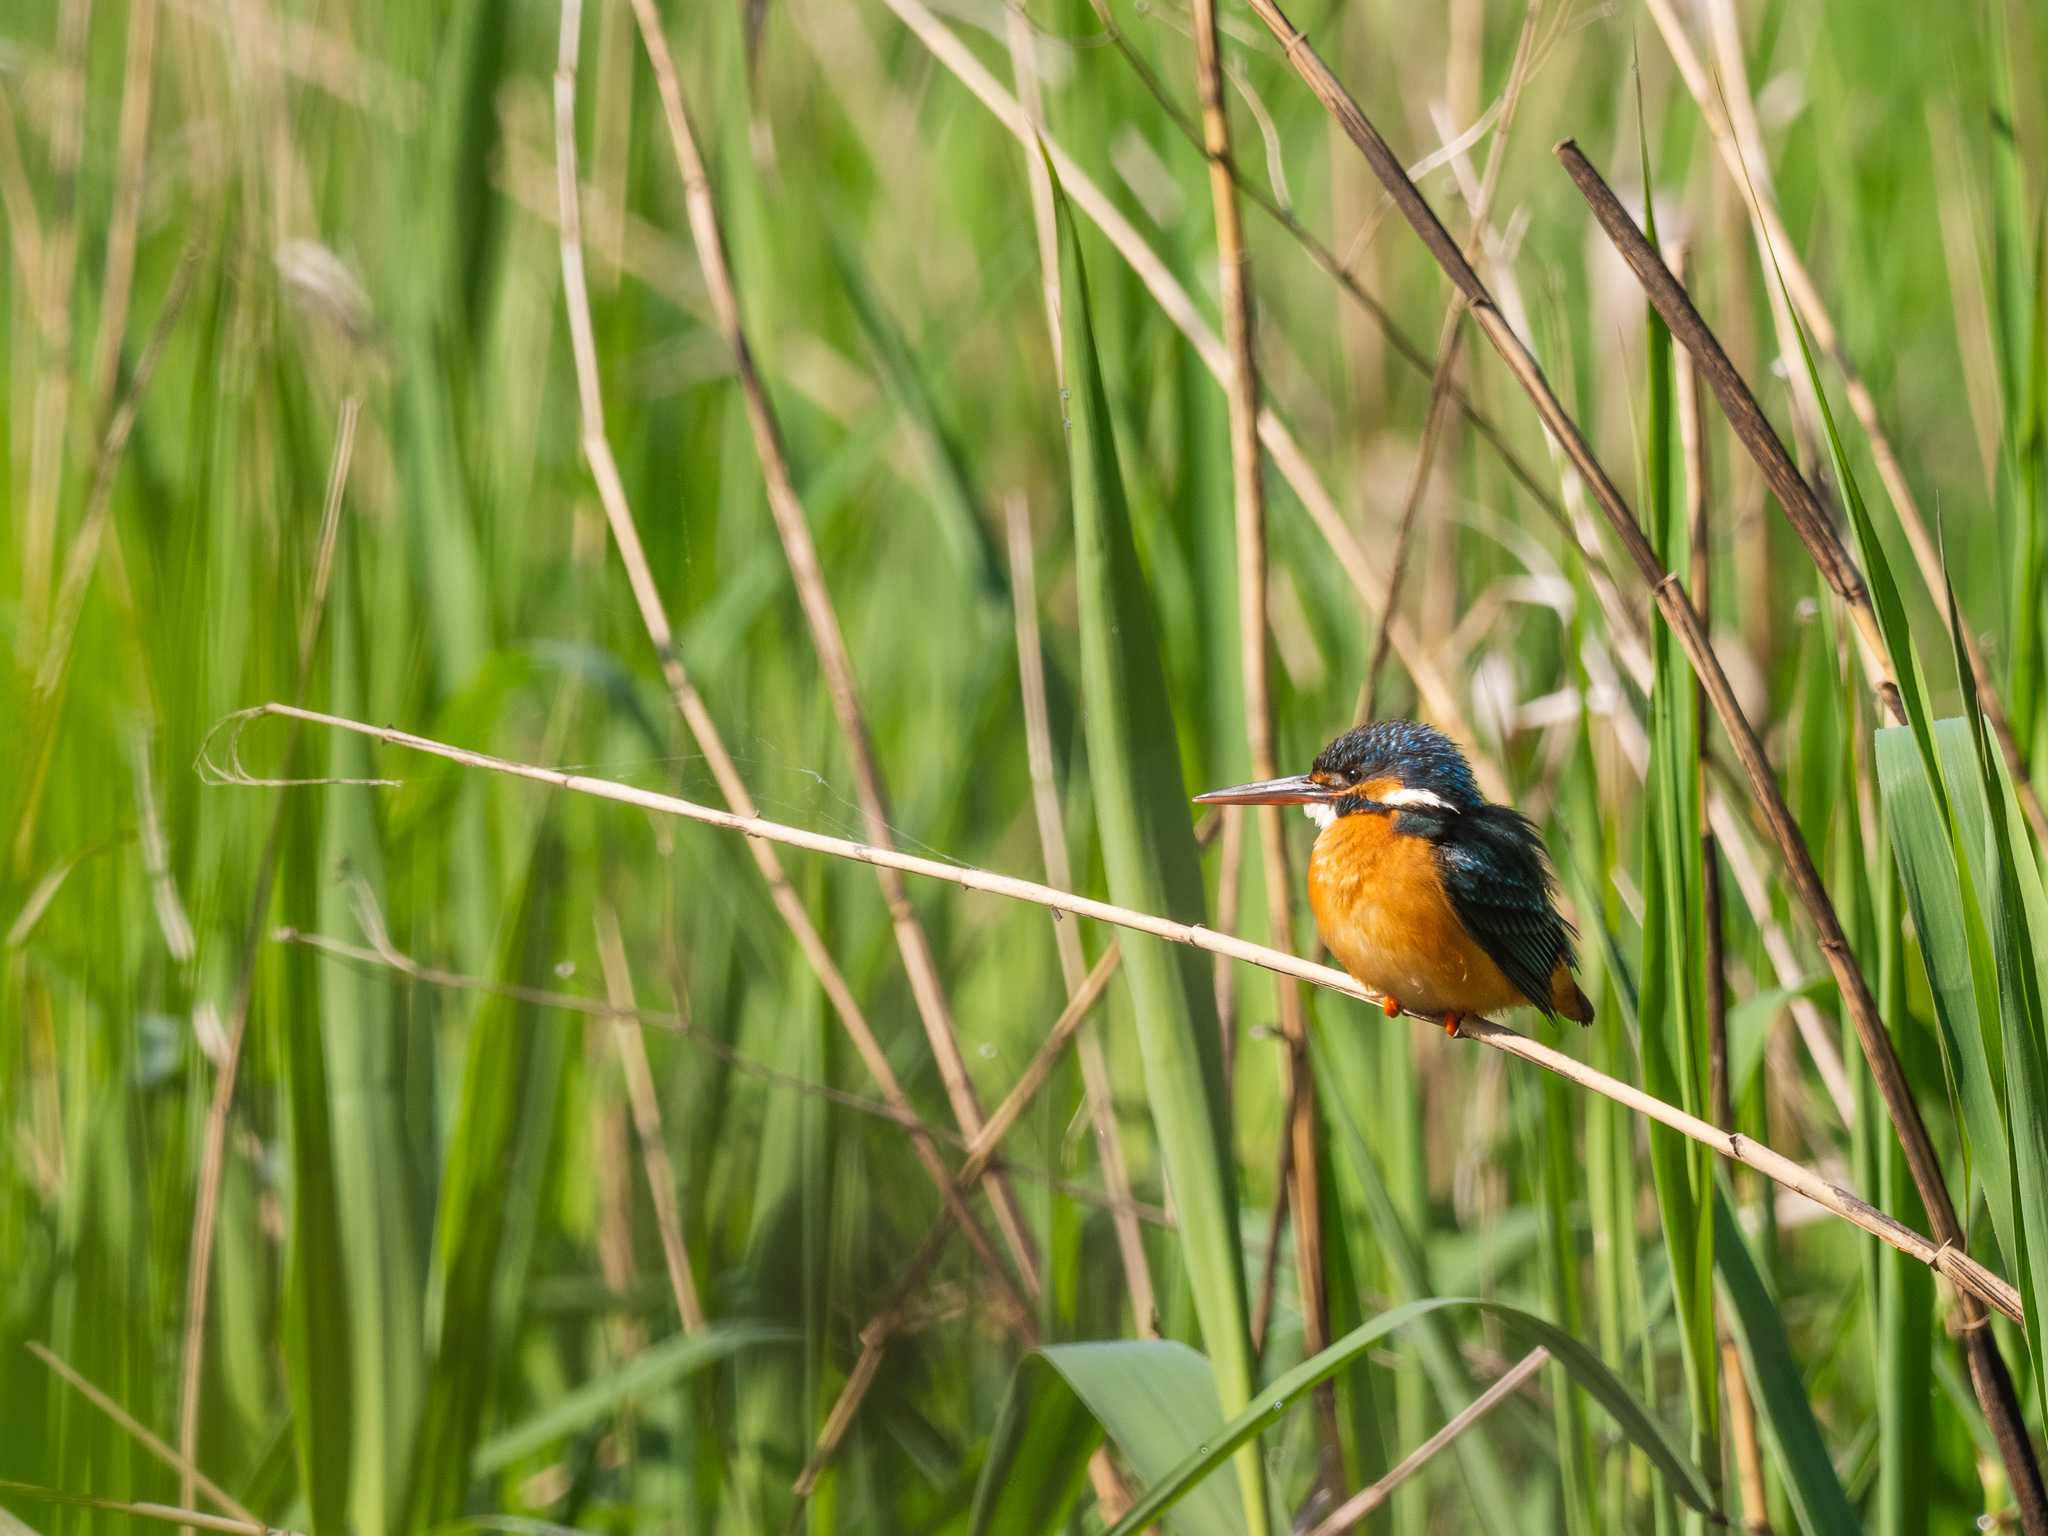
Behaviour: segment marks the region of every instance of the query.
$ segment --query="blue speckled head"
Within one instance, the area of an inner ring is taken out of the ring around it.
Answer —
[[[1405,787],[1432,792],[1461,811],[1475,809],[1485,803],[1476,781],[1455,741],[1433,727],[1407,720],[1379,720],[1348,732],[1329,743],[1315,760],[1314,774],[1354,785],[1392,776]]]

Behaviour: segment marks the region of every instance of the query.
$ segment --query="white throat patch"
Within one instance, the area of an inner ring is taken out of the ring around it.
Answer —
[[[1326,801],[1313,801],[1302,804],[1303,813],[1320,830],[1326,829],[1336,820],[1336,810],[1334,804]]]

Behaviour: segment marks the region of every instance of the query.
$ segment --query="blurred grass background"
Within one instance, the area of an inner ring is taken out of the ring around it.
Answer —
[[[181,1479],[27,1350],[32,1341],[192,1458],[263,1521],[361,1533],[514,1516],[587,1529],[967,1529],[1024,1354],[1020,1324],[1048,1343],[1140,1337],[1201,1344],[1132,1015],[1120,978],[1089,1026],[1105,1057],[1157,1318],[1136,1306],[1072,1053],[1002,1144],[1044,1289],[1021,1320],[955,1243],[907,1294],[896,1281],[942,1206],[731,835],[261,725],[242,744],[255,776],[402,779],[392,788],[219,786],[194,761],[228,713],[270,698],[717,802],[705,758],[678,725],[584,460],[564,321],[547,5],[18,0],[0,18],[0,1479],[178,1503]],[[1021,507],[1033,550],[1054,769],[1076,888],[1103,895],[1060,376],[1047,327],[1031,164],[1018,143],[883,4],[750,0],[670,9],[752,343],[848,642],[900,846],[1039,878],[1006,509]],[[1833,1529],[1799,1488],[1836,1481],[1857,1518],[1890,1532],[2011,1515],[2005,1480],[1945,1326],[1945,1288],[1841,1226],[1736,1178],[1725,1186],[1807,1410],[1760,1392],[1766,1445],[1761,1507],[1739,1495],[1732,1420],[1686,1342],[1716,1311],[1688,1274],[1676,1287],[1639,1121],[1489,1054],[1326,997],[1312,1001],[1325,1218],[1322,1275],[1338,1333],[1400,1301],[1477,1294],[1525,1307],[1587,1343],[1705,1468],[1738,1519]],[[1827,296],[1924,507],[1939,516],[1958,597],[2037,771],[2048,754],[2040,501],[2045,412],[2039,16],[1998,0],[1942,9],[1862,0],[1677,7],[1701,41],[1729,9],[1789,231]],[[590,0],[577,74],[584,247],[610,439],[680,654],[765,816],[863,836],[850,763],[764,497],[762,473],[690,235],[681,184],[628,0]],[[1418,521],[1405,612],[1452,681],[1469,739],[1545,828],[1581,933],[1601,1024],[1565,1047],[1639,1083],[1634,1007],[1699,986],[1697,870],[1674,920],[1639,746],[1652,713],[1595,563],[1454,414]],[[1810,473],[1838,480],[1770,318],[1775,277],[1647,10],[1540,0],[1490,217],[1484,270],[1653,528],[1667,406],[1643,304],[1548,147],[1568,134],[1682,243],[1691,287]],[[1879,723],[1830,596],[1710,405],[1711,622],[1888,1020],[1982,1258],[2020,1282],[1961,1109],[1880,814],[1869,732]],[[1082,221],[1078,253],[1182,774],[1190,789],[1248,777],[1225,400],[1196,353],[1099,232]],[[1739,1125],[1925,1230],[1824,967],[1753,834],[1762,878],[1726,884],[1733,1115]],[[1008,81],[1023,58],[1049,135],[1107,192],[1216,327],[1216,257],[1205,162],[1084,0],[943,7],[951,34]],[[1430,384],[1277,224],[1247,209],[1260,353],[1271,405],[1383,570]],[[1301,5],[1294,18],[1381,126],[1461,241],[1526,17],[1519,3]],[[1642,1453],[1559,1372],[1548,1373],[1392,1498],[1372,1528],[1402,1531],[1677,1527],[1680,1506]],[[1222,9],[1240,166],[1319,235],[1428,356],[1450,290],[1249,13]],[[1434,1313],[1347,1366],[1326,1419],[1305,1394],[1259,1441],[1273,1497],[1292,1510],[1374,1480],[1526,1347],[1486,1313]],[[1353,715],[1378,626],[1296,495],[1269,473],[1273,688],[1282,769],[1298,768]],[[914,886],[985,1108],[1028,1062],[1068,995],[1053,923],[1038,909]],[[1261,1383],[1305,1356],[1304,1292],[1276,1219],[1285,1046],[1272,977],[1238,971],[1225,1010],[1228,1163],[1248,1298],[1271,1293]],[[922,1121],[956,1129],[870,871],[792,855],[788,868]],[[666,1171],[635,1124],[633,1050],[600,1018],[408,975],[390,953],[460,976],[643,1006],[688,1022],[643,1033]],[[1184,6],[1111,0],[1117,32],[1191,122],[1194,58]],[[1942,614],[1850,430],[1926,658],[1935,712],[1961,709]],[[1531,414],[1493,358],[1469,345],[1458,378],[1552,495],[1576,509]],[[239,1039],[195,1379],[185,1365],[210,1108]],[[880,1310],[904,1313],[868,1395],[810,1498],[791,1493]],[[1261,862],[1206,854],[1207,913],[1265,937]],[[128,1523],[9,1495],[33,1530]],[[2018,1331],[1998,1325],[2037,1436],[2041,1385]],[[323,505],[344,438],[352,448],[323,592]],[[385,964],[280,940],[279,927],[385,951]],[[1433,713],[1396,663],[1380,714]],[[1766,956],[1765,924],[1789,934],[1789,968]]]

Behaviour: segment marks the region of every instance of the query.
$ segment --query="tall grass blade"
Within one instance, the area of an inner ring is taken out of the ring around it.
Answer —
[[[1815,1422],[1801,1370],[1792,1355],[1777,1300],[1770,1293],[1754,1262],[1726,1194],[1718,1191],[1715,1200],[1717,1273],[1721,1294],[1726,1298],[1747,1380],[1754,1396],[1767,1445],[1805,1532],[1810,1536],[1853,1536],[1861,1529]]]
[[[319,993],[310,958],[294,953],[282,968],[297,1006],[286,1003],[278,1009],[294,1196],[290,1216],[284,1301],[283,1357],[291,1394],[293,1432],[310,1524],[315,1536],[350,1531],[349,1504],[354,1435],[352,1362],[347,1331],[336,1322],[348,1316],[347,1264],[336,1163],[331,1092],[320,1016],[308,1001]],[[314,911],[317,898],[312,886],[315,807],[309,802],[289,809],[296,878],[285,883],[285,910]]]
[[[411,1519],[420,1530],[463,1514],[474,1453],[495,1388],[508,1364],[507,1349],[524,1281],[523,1229],[533,1218],[539,1192],[533,1163],[553,1138],[564,1062],[560,1034],[537,1017],[532,1006],[496,996],[482,1004],[468,1031],[461,1088],[448,1138],[436,1224],[428,1316],[432,1361],[412,1473]],[[529,986],[543,985],[557,941],[561,876],[560,847],[554,832],[544,825],[537,834],[516,913],[503,934],[499,973]]]
[[[1106,1433],[1142,1484],[1167,1477],[1192,1446],[1203,1445],[1223,1427],[1209,1361],[1186,1346],[1169,1341],[1135,1340],[1048,1346],[1019,1366],[975,1499],[973,1531],[979,1536],[1013,1532],[1025,1536],[1055,1528],[1077,1494],[1088,1453]],[[1244,1530],[1242,1513],[1225,1482],[1207,1481],[1173,1512],[1166,1523],[1175,1536],[1236,1536]]]
[[[1155,637],[1148,588],[1135,549],[1093,331],[1078,231],[1058,189],[1063,331],[1086,733],[1104,867],[1114,901],[1196,922],[1203,920],[1202,886],[1171,706]],[[1254,1386],[1243,1259],[1236,1216],[1235,1167],[1210,971],[1196,951],[1140,939],[1126,943],[1124,962],[1150,1101],[1170,1190],[1180,1217],[1182,1252],[1222,1411],[1234,1413],[1250,1398]],[[1255,1451],[1237,1462],[1247,1528],[1257,1536],[1267,1525],[1264,1469]]]
[[[596,1377],[546,1405],[530,1417],[499,1432],[478,1445],[470,1467],[474,1476],[485,1477],[603,1420],[624,1405],[653,1397],[695,1374],[746,1353],[799,1342],[802,1335],[789,1329],[746,1322],[719,1322],[697,1333],[679,1333],[647,1349],[609,1373]]]
[[[1699,956],[1704,953],[1698,683],[1672,628],[1658,623],[1653,639],[1643,883],[1644,902],[1639,1044],[1644,1088],[1697,1114],[1709,1114],[1707,1026]],[[1712,1171],[1706,1151],[1672,1131],[1653,1125],[1649,1130],[1651,1172],[1672,1278],[1683,1364],[1697,1454],[1716,1446],[1719,1403],[1717,1331],[1713,1293]],[[1658,314],[1646,311],[1648,373],[1644,508],[1652,546],[1665,569],[1685,569],[1691,557],[1688,513],[1676,489],[1677,435],[1672,335]],[[1646,235],[1655,244],[1654,200],[1646,191]],[[1652,187],[1644,138],[1643,167],[1645,189]]]

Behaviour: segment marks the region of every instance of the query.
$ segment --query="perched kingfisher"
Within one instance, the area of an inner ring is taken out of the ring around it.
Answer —
[[[1554,882],[1540,835],[1514,808],[1487,802],[1458,746],[1441,731],[1415,722],[1386,720],[1351,730],[1325,746],[1309,773],[1211,791],[1194,797],[1204,804],[1299,804],[1319,829],[1307,871],[1310,902],[1325,945],[1353,977],[1382,996],[1388,1017],[1406,1011],[1441,1019],[1448,1034],[1458,1036],[1461,1020],[1521,1005],[1589,1024],[1594,1008],[1575,981],[1574,930],[1554,905]]]

